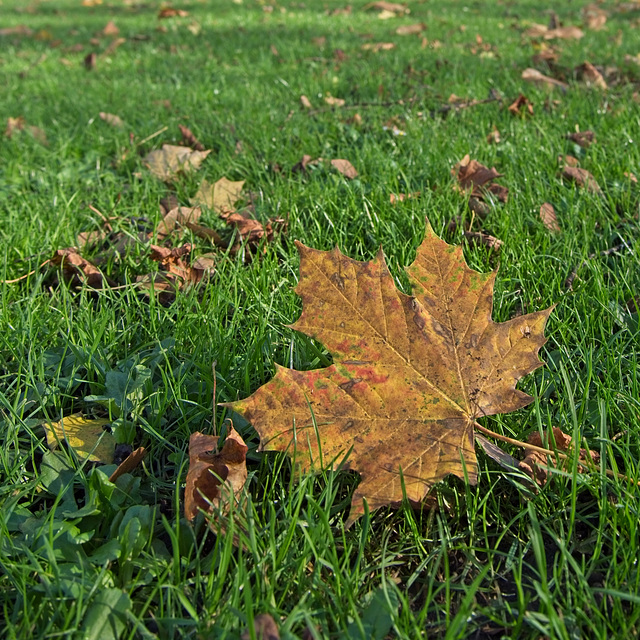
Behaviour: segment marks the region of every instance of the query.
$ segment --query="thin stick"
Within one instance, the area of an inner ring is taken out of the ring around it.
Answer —
[[[217,437],[216,407],[217,407],[216,399],[217,391],[216,366],[217,362],[215,359],[212,363],[213,383],[213,401],[212,424],[212,434]]]
[[[164,127],[142,140],[137,143],[136,146],[139,146],[147,142],[155,137],[159,135],[168,129],[168,126],[164,126]]]
[[[36,273],[38,269],[42,268],[44,266],[50,262],[50,259],[47,259],[40,265],[35,269],[24,275],[14,279],[10,280],[0,280],[0,284],[12,284],[20,281]]]

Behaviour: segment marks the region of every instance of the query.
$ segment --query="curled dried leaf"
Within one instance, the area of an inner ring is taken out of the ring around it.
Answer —
[[[541,219],[543,223],[551,232],[556,233],[561,231],[557,221],[557,217],[553,205],[549,203],[543,203],[540,208],[539,214]]]

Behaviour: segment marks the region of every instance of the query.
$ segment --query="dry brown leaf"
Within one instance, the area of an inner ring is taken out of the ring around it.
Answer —
[[[499,144],[501,141],[501,136],[500,132],[494,124],[492,130],[486,137],[488,143],[491,144]]]
[[[397,194],[393,193],[390,193],[390,204],[396,204],[397,202],[401,202],[406,200],[416,198],[420,196],[422,192],[418,192],[406,193],[401,193]]]
[[[534,38],[542,37],[546,40],[559,39],[579,39],[584,36],[584,32],[577,27],[573,26],[560,27],[552,29],[544,25],[536,24],[532,24],[525,32],[526,36]]]
[[[196,137],[189,128],[183,125],[179,124],[178,126],[181,132],[182,138],[182,144],[193,149],[197,151],[205,151],[205,147]]]
[[[594,131],[588,130],[587,131],[575,132],[567,134],[567,138],[579,145],[581,147],[586,149],[590,147],[592,143],[596,142]]]
[[[576,72],[579,78],[583,80],[588,86],[593,86],[603,90],[608,88],[606,81],[600,72],[589,62],[585,61],[584,63],[576,68]]]
[[[529,115],[533,115],[533,105],[529,99],[523,94],[519,94],[518,96],[511,105],[509,105],[508,109],[512,114],[517,115],[524,113],[528,113]]]
[[[115,483],[119,477],[136,469],[145,457],[146,453],[146,449],[143,447],[139,447],[127,456],[125,460],[119,464],[109,478],[109,482]]]
[[[254,626],[255,636],[257,640],[279,640],[280,638],[278,627],[272,617],[268,614],[259,614],[254,619]],[[252,637],[248,630],[247,630],[242,633],[241,640],[248,640]]]
[[[83,63],[86,70],[90,71],[94,69],[96,65],[97,59],[97,55],[95,52],[91,52],[85,56],[83,60]]]
[[[19,25],[11,27],[0,28],[0,37],[13,35],[26,36],[31,36],[33,32],[31,28],[30,28],[25,25]]]
[[[402,4],[384,1],[375,1],[377,2],[372,2],[364,6],[363,9],[366,10],[387,11],[396,14],[400,14],[411,13],[407,6]]]
[[[345,103],[344,99],[334,97],[330,95],[328,95],[324,97],[324,102],[330,106],[339,107],[343,107]]]
[[[469,153],[462,160],[455,165],[451,171],[452,175],[457,179],[458,183],[457,187],[459,191],[470,192],[471,196],[480,200],[484,200],[487,192],[492,193],[496,198],[502,202],[506,202],[508,198],[508,188],[497,184],[491,184],[493,180],[503,176],[494,168],[490,169],[475,160],[470,159]]]
[[[53,265],[62,267],[64,279],[74,286],[85,284],[90,287],[95,288],[101,288],[107,285],[113,286],[113,283],[103,275],[101,271],[90,262],[81,256],[76,248],[64,248],[56,251],[50,261]]]
[[[209,154],[211,150],[201,151],[195,151],[188,147],[165,144],[163,144],[162,149],[152,151],[145,157],[144,162],[153,175],[162,180],[168,182],[173,181],[179,173],[186,173],[198,170],[200,166]]]
[[[565,155],[563,156],[558,156],[558,160],[559,164],[564,164],[570,167],[579,167],[579,160],[573,156],[569,155]]]
[[[122,38],[115,38],[107,47],[102,54],[102,56],[107,57],[113,54],[120,46],[126,42],[126,39],[121,37]]]
[[[318,251],[296,243],[301,255],[299,283],[295,292],[302,297],[303,311],[293,328],[324,344],[333,357],[333,364],[325,369],[298,371],[277,366],[275,378],[246,399],[223,405],[243,415],[260,434],[262,450],[280,450],[295,455],[302,472],[332,465],[356,471],[363,477],[354,494],[347,526],[363,514],[365,498],[371,510],[407,499],[419,503],[433,485],[451,473],[476,483],[477,465],[474,448],[474,423],[479,417],[515,410],[530,403],[532,398],[515,388],[518,379],[542,365],[537,354],[544,341],[543,331],[550,309],[496,324],[490,319],[495,272],[481,275],[467,267],[460,247],[451,247],[437,237],[427,223],[425,238],[407,272],[415,295],[410,297],[397,290],[381,252],[372,262],[358,262],[343,255],[337,248],[330,252]]]
[[[608,15],[606,11],[596,4],[591,4],[583,7],[582,12],[583,19],[586,27],[592,30],[599,30],[603,29],[607,21]]]
[[[16,118],[8,117],[5,132],[5,136],[8,138],[12,138],[14,134],[24,131],[28,131],[33,137],[37,141],[44,146],[48,146],[48,141],[45,132],[39,127],[27,124],[24,117],[20,116]]]
[[[209,436],[198,432],[191,434],[189,442],[189,469],[187,475],[184,499],[184,513],[187,520],[193,520],[201,509],[209,514],[216,510],[220,510],[224,513],[230,509],[231,499],[237,500],[243,489],[247,478],[246,455],[248,448],[239,434],[231,426],[221,451],[217,451],[218,436]]]
[[[306,95],[302,95],[300,96],[300,100],[301,106],[305,109],[311,109],[312,105],[310,101]]]
[[[185,17],[189,16],[189,12],[185,10],[173,8],[174,7],[164,7],[159,11],[158,15],[158,19],[166,19],[174,17]]]
[[[376,52],[390,50],[395,48],[395,44],[388,42],[378,42],[376,43],[366,43],[361,46],[362,50]]]
[[[563,169],[563,177],[568,180],[594,193],[602,193],[601,189],[596,180],[590,172],[584,169],[576,167],[566,166]]]
[[[358,173],[354,166],[346,159],[332,159],[331,164],[334,168],[347,178],[350,179],[355,179],[358,175]]]
[[[219,215],[236,211],[236,203],[241,197],[243,188],[245,181],[230,181],[226,177],[222,177],[212,185],[208,181],[204,180],[195,196],[191,200],[192,205],[203,205],[211,209]]]
[[[426,29],[426,25],[423,23],[419,23],[413,24],[399,26],[396,30],[395,33],[402,36],[419,34]]]
[[[105,112],[100,112],[99,117],[108,124],[116,128],[123,128],[124,124],[123,120],[119,116]]]
[[[632,172],[624,172],[624,174],[623,175],[629,179],[629,180],[635,184],[639,183],[638,182],[638,179],[634,173]]]
[[[523,80],[534,83],[566,89],[568,88],[568,84],[565,83],[545,75],[533,68],[528,68],[523,71],[521,76]]]
[[[561,231],[557,221],[557,217],[553,205],[545,202],[541,206],[539,212],[540,218],[545,226],[552,232],[556,233]]]
[[[118,36],[120,32],[114,21],[109,21],[102,30],[101,33],[103,36],[112,37]]]
[[[163,218],[159,224],[157,230],[158,237],[163,237],[170,234],[179,226],[186,226],[190,223],[197,223],[201,215],[201,209],[198,207],[184,207],[178,206],[169,211]]]
[[[503,245],[503,241],[500,240],[491,235],[480,232],[465,231],[464,234],[465,239],[471,244],[486,247],[494,251],[499,251]]]

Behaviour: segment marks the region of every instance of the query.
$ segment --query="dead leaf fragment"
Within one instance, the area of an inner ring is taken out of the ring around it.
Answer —
[[[57,422],[44,422],[48,447],[53,450],[63,441],[72,448],[81,461],[99,462],[107,464],[113,461],[114,450],[116,442],[114,436],[105,428],[111,423],[107,418],[92,419],[84,417],[80,412],[68,416]]]
[[[358,175],[358,173],[354,166],[346,159],[332,159],[331,164],[334,168],[347,178],[350,179],[355,179]]]
[[[492,130],[489,134],[488,134],[486,139],[489,144],[499,144],[501,141],[501,136],[500,132],[494,124]]]
[[[182,143],[186,146],[197,151],[205,151],[205,147],[196,137],[189,128],[183,125],[179,124],[178,126],[181,132],[182,138]]]
[[[427,222],[425,238],[407,271],[415,296],[408,296],[397,290],[381,252],[372,262],[357,262],[336,249],[326,253],[297,244],[301,256],[299,284],[295,290],[302,299],[303,311],[293,328],[322,343],[333,355],[333,364],[325,369],[298,371],[277,366],[275,377],[247,399],[222,405],[243,415],[260,434],[262,450],[296,451],[296,460],[303,472],[318,469],[328,461],[359,473],[362,479],[354,493],[347,525],[352,524],[364,511],[363,498],[371,510],[401,502],[405,495],[412,503],[421,501],[433,485],[451,473],[476,483],[477,465],[474,447],[474,423],[477,418],[518,409],[530,403],[533,398],[515,388],[518,379],[542,365],[537,354],[544,342],[543,329],[551,309],[496,323],[491,320],[492,295],[496,272],[481,274],[467,267],[460,247],[451,247],[437,237]]]
[[[232,181],[223,176],[212,185],[208,181],[204,180],[195,196],[190,200],[194,206],[203,205],[214,211],[218,214],[222,214],[235,211],[236,202],[241,198],[242,191],[245,181]]]
[[[515,115],[518,115],[522,113],[528,113],[529,115],[533,115],[533,105],[529,99],[523,94],[519,94],[512,104],[508,108],[509,112]]]
[[[184,207],[178,206],[168,212],[159,224],[157,230],[158,237],[163,237],[170,234],[179,226],[186,226],[190,223],[197,223],[201,215],[201,209],[198,207]]]
[[[363,9],[367,10],[386,11],[395,14],[402,14],[409,13],[410,11],[407,6],[402,4],[384,1],[375,1],[377,2],[372,2],[364,6]]]
[[[221,451],[217,449],[218,437],[206,435],[199,432],[191,434],[189,442],[189,469],[187,475],[184,499],[184,513],[187,520],[193,520],[201,509],[208,513],[220,509],[226,513],[230,507],[231,499],[237,501],[247,479],[246,456],[248,449],[242,438],[231,426]]]
[[[166,19],[174,17],[186,17],[189,15],[188,11],[171,7],[164,7],[159,11],[158,15],[158,19]]]
[[[114,471],[109,478],[109,482],[115,483],[118,478],[123,475],[132,471],[137,468],[144,458],[146,454],[146,449],[143,447],[139,447],[127,456],[124,461],[122,461]]]
[[[390,203],[393,204],[418,197],[419,197],[421,192],[414,192],[410,193],[401,193],[397,194],[393,193],[390,193]]]
[[[523,71],[521,76],[523,80],[543,85],[567,89],[568,85],[565,83],[545,75],[533,68],[528,68]]]
[[[550,28],[544,25],[536,24],[532,24],[525,32],[526,36],[534,38],[542,37],[546,40],[559,39],[579,39],[584,36],[584,32],[576,26],[570,26],[554,28]]]
[[[594,132],[590,130],[586,130],[588,131],[575,132],[567,134],[567,138],[579,145],[581,147],[587,149],[596,141]]]
[[[381,51],[391,50],[395,48],[395,44],[388,42],[378,42],[376,43],[366,43],[361,46],[362,50],[371,51],[375,53]]]
[[[602,74],[589,62],[585,61],[584,63],[576,68],[576,72],[579,78],[583,80],[588,86],[593,86],[603,90],[607,90],[608,86]]]
[[[499,251],[503,245],[503,241],[500,240],[491,235],[480,232],[465,231],[464,234],[465,239],[471,244],[479,246],[484,246],[494,251]]]
[[[174,180],[180,172],[186,173],[198,170],[201,164],[211,151],[195,151],[188,147],[167,144],[163,144],[162,149],[149,152],[143,161],[153,175],[166,182],[170,182]]]
[[[268,614],[260,614],[254,617],[254,626],[255,636],[257,640],[279,640],[280,638],[278,627],[272,617]],[[247,629],[241,636],[241,640],[250,640],[251,635]]]
[[[101,271],[90,262],[82,257],[75,248],[64,248],[56,251],[50,261],[53,265],[62,267],[63,275],[66,281],[75,286],[83,284],[93,288],[102,288],[105,284],[112,285],[113,283],[104,276]]]
[[[311,109],[312,105],[310,101],[306,95],[302,95],[300,96],[300,100],[301,106],[305,109]]]
[[[12,138],[14,134],[26,131],[32,135],[34,139],[44,146],[48,146],[48,141],[45,132],[39,127],[27,124],[24,117],[20,116],[16,118],[8,117],[5,132],[5,136],[8,138]]]
[[[324,97],[324,102],[330,106],[336,107],[340,107],[344,106],[345,102],[345,100],[343,99],[334,97],[330,95],[328,95]]]
[[[469,153],[465,157],[452,168],[451,172],[458,182],[457,189],[464,192],[470,192],[471,196],[480,200],[486,199],[487,192],[492,193],[496,198],[502,202],[506,202],[508,198],[508,188],[497,184],[492,184],[493,180],[503,176],[494,168],[490,169],[477,161],[470,158]]]
[[[88,53],[83,60],[83,63],[86,70],[90,71],[94,69],[96,65],[97,59],[97,53],[93,52]]]
[[[557,217],[553,205],[545,202],[541,206],[539,212],[540,218],[549,231],[556,233],[561,231],[557,221]]]
[[[100,112],[99,117],[108,124],[116,128],[123,128],[124,124],[123,120],[119,116],[105,112]]]
[[[563,178],[564,178],[591,192],[600,194],[602,191],[593,175],[587,170],[577,167],[565,166],[563,169]]]
[[[599,30],[603,29],[607,21],[608,13],[596,4],[591,4],[583,7],[582,12],[583,19],[586,27],[592,30]]]
[[[399,26],[396,30],[396,34],[402,36],[419,34],[426,29],[426,25],[423,23],[419,23],[413,24]]]
[[[102,30],[101,32],[103,36],[112,37],[118,36],[120,32],[114,21],[109,21]]]

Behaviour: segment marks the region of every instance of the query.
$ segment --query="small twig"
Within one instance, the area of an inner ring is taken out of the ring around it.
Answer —
[[[0,284],[12,284],[20,281],[36,273],[38,269],[40,269],[51,261],[50,259],[47,259],[35,269],[26,274],[14,279],[8,280],[0,280]]]
[[[216,368],[217,362],[215,359],[212,363],[213,383],[213,401],[212,424],[212,435],[217,436],[216,407],[217,407],[216,398],[217,381],[216,376]]]
[[[629,245],[625,242],[624,242],[615,246],[600,252],[592,253],[588,257],[575,267],[565,281],[565,288],[568,290],[572,290],[572,285],[576,277],[579,270],[583,267],[591,260],[599,256],[608,256],[624,248],[625,249],[630,250]]]
[[[384,108],[397,105],[411,104],[417,100],[417,96],[405,99],[401,99],[393,101],[383,102],[363,102],[339,106],[332,105],[315,109],[308,112],[308,115],[314,115],[329,111],[334,111],[354,109],[374,107]]]
[[[165,126],[160,129],[154,133],[142,140],[137,143],[136,142],[136,146],[140,146],[145,143],[164,132],[168,129],[168,126]]]

